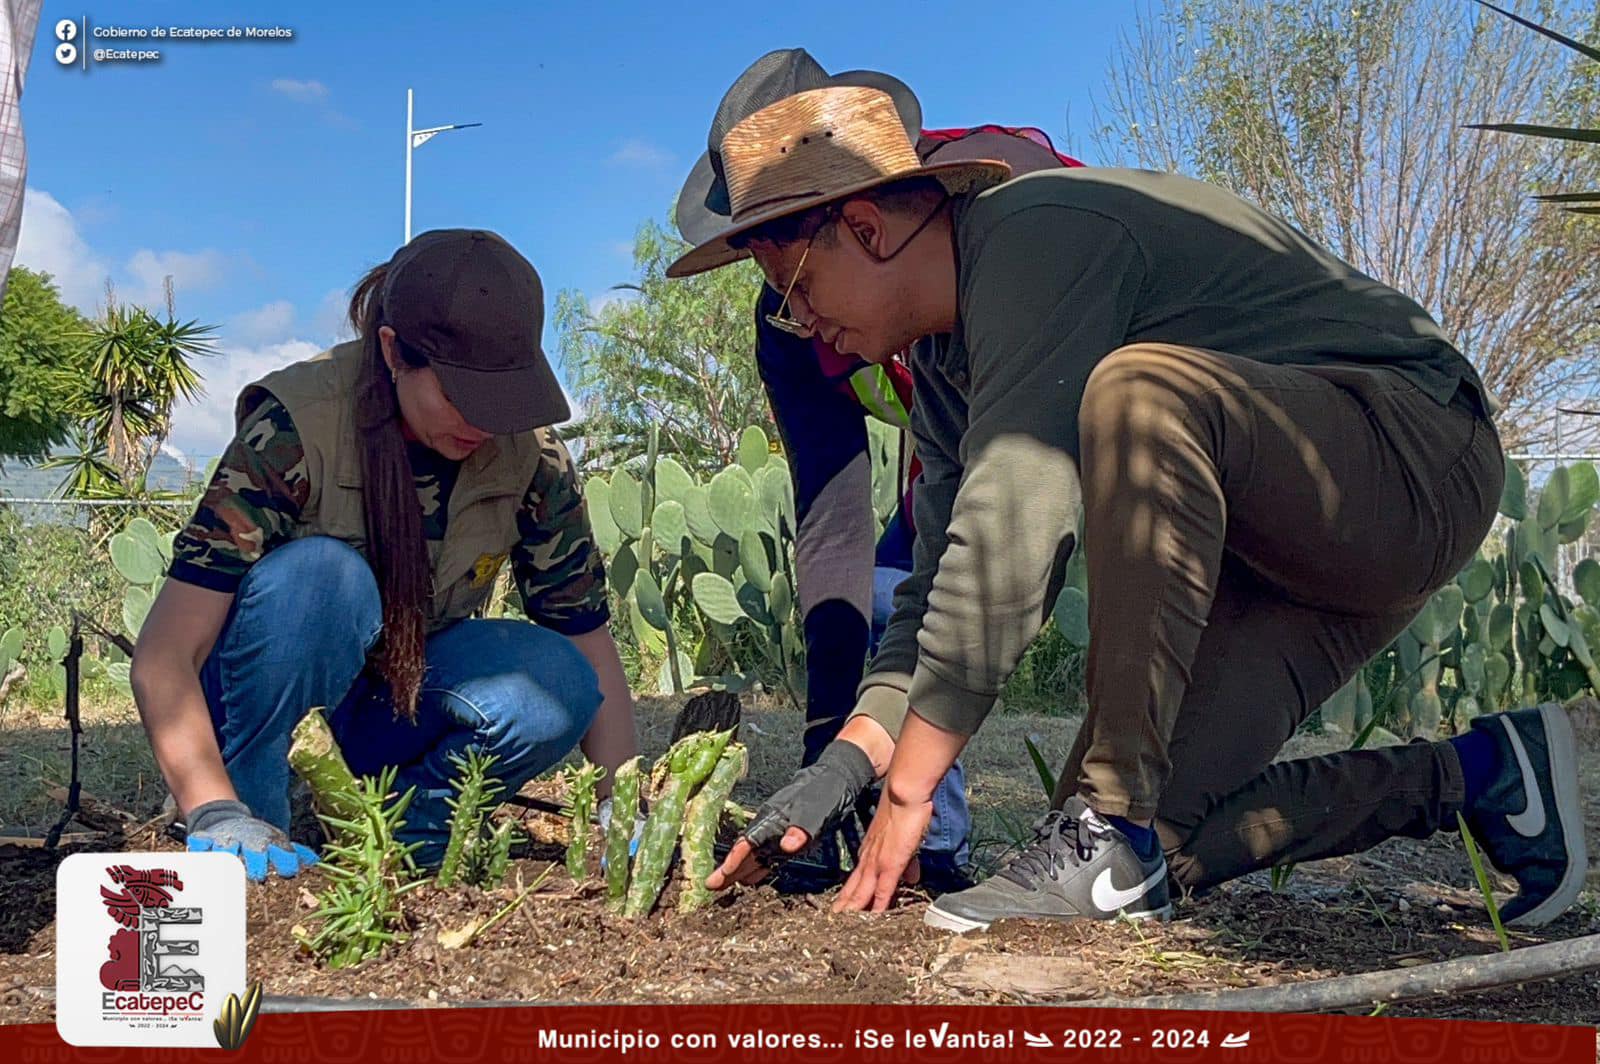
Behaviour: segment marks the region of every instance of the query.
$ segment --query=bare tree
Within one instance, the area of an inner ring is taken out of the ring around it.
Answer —
[[[1593,394],[1600,379],[1595,343],[1600,336],[1600,224],[1530,199],[1531,194],[1600,189],[1600,148],[1463,129],[1469,122],[1589,118],[1600,86],[1596,67],[1467,0],[1157,0],[1122,38],[1095,121],[1101,153],[1119,162],[1186,173],[1230,188],[1293,223],[1365,273],[1405,291],[1432,312],[1505,405],[1501,427],[1513,447],[1546,444],[1557,400]],[[1597,10],[1563,0],[1543,0],[1529,15],[1581,38],[1595,29]]]

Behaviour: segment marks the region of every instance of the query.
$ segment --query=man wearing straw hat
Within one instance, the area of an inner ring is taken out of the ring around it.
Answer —
[[[921,466],[905,440],[914,399],[910,368],[900,356],[875,362],[838,352],[820,338],[790,335],[765,320],[779,308],[780,294],[762,283],[757,303],[755,360],[793,473],[797,517],[795,571],[807,660],[806,717],[801,765],[811,765],[838,733],[853,705],[862,667],[889,617],[894,587],[910,573],[915,530],[911,506]],[[988,125],[967,129],[923,129],[921,103],[904,81],[875,70],[850,70],[831,75],[804,48],[769,51],[743,71],[720,100],[709,130],[707,150],[695,164],[676,200],[675,221],[685,240],[698,245],[728,228],[730,207],[720,154],[721,142],[730,128],[762,107],[802,91],[844,84],[876,88],[888,94],[905,130],[923,161],[983,158],[1004,159],[1015,174],[1082,164],[1056,152],[1040,129]],[[931,823],[917,858],[922,886],[939,893],[972,885],[963,872],[969,858],[970,817],[961,762],[956,761],[934,791]],[[868,417],[896,430],[902,484],[893,515],[879,536],[873,505]],[[831,832],[816,848],[826,876],[794,876],[784,885],[812,889],[842,881],[839,847]],[[847,818],[843,831],[852,850],[860,841],[854,818]],[[876,796],[863,792],[857,809],[868,819]]]
[[[1493,520],[1505,469],[1488,395],[1473,369],[1417,303],[1357,271],[1286,224],[1222,190],[1172,174],[1090,168],[1043,172],[1008,181],[1004,163],[922,164],[882,91],[838,86],[781,99],[732,127],[721,144],[732,223],[676,261],[667,273],[681,277],[753,256],[783,300],[772,323],[873,360],[915,343],[913,428],[922,462],[913,575],[897,590],[895,613],[839,739],[767,802],[708,885],[759,881],[770,864],[804,848],[877,777],[884,794],[835,909],[886,908],[928,825],[932,790],[977,728],[1055,599],[1081,513],[1091,593],[1086,719],[1035,841],[985,884],[938,899],[928,922],[962,932],[1005,918],[1167,917],[1171,888],[1202,889],[1260,867],[1358,852],[1394,835],[1425,836],[1464,817],[1494,863],[1522,888],[1501,913],[1515,924],[1542,924],[1566,909],[1581,891],[1586,865],[1571,724],[1554,704],[1479,718],[1458,738],[1271,764],[1293,729],[1406,627],[1423,603],[1470,559]]]

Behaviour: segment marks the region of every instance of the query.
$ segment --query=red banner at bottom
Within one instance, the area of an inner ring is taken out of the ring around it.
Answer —
[[[857,1061],[1100,1061],[1361,1062],[1434,1062],[1592,1064],[1599,1058],[1594,1028],[1400,1018],[1030,1007],[782,1005],[545,1006],[271,1014],[261,1016],[233,1060],[277,1062],[542,1060],[655,1062],[748,1060],[812,1062]],[[64,1043],[52,1025],[0,1026],[0,1058],[16,1062],[169,1060],[192,1053],[179,1049],[77,1048]]]

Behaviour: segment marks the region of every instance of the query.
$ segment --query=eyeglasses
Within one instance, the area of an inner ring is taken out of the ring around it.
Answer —
[[[776,313],[765,315],[765,320],[773,327],[785,333],[799,337],[810,336],[811,326],[784,315],[792,291],[802,271],[811,246],[820,230],[820,225],[808,240],[797,265],[783,294],[782,301]]]
[[[784,315],[792,291],[802,271],[809,251],[818,233],[835,219],[835,210],[830,208],[821,223],[809,238],[776,313],[765,315],[765,319],[771,326],[791,335],[806,337],[811,335],[812,327]],[[851,231],[868,255],[880,263],[886,263],[900,254],[939,214],[952,197],[947,191],[936,207],[893,252],[885,256],[879,256],[866,246],[859,233]]]

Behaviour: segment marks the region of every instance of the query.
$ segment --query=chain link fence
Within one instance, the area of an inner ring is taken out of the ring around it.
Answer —
[[[15,497],[0,493],[0,508],[13,515],[22,526],[48,524],[87,528],[93,513],[126,515],[130,519],[139,511],[150,510],[183,514],[192,509],[195,503],[185,500],[94,500],[30,497]]]

